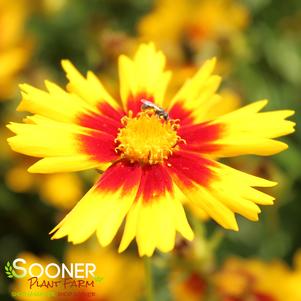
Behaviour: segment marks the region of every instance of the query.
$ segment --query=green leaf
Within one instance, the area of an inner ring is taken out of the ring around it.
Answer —
[[[14,278],[12,271],[13,271],[13,268],[9,261],[8,261],[5,266],[5,272],[8,278]]]

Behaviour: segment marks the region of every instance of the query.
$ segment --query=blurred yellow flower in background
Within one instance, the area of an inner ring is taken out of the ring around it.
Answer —
[[[294,267],[290,268],[287,264],[279,260],[267,262],[260,259],[246,259],[235,257],[229,258],[225,260],[220,268],[216,270],[199,271],[200,265],[196,258],[190,258],[190,262],[195,264],[182,264],[182,268],[174,270],[171,274],[170,285],[171,292],[175,301],[198,301],[205,300],[228,301],[301,301],[301,291],[300,282],[301,278],[300,259],[300,251],[298,257],[295,261]]]
[[[194,272],[186,273],[180,270],[173,273],[170,282],[170,289],[174,299],[174,301],[201,301],[205,300],[206,292],[208,288],[208,285],[206,280],[203,276],[198,273]]]
[[[138,31],[143,41],[153,41],[163,49],[171,62],[182,62],[187,54],[186,51],[196,53],[196,61],[202,60],[206,57],[219,54],[223,48],[229,48],[229,45],[235,44],[235,52],[243,51],[239,48],[243,47],[241,33],[248,25],[250,21],[249,13],[246,7],[238,1],[228,0],[203,0],[199,1],[189,0],[180,0],[176,2],[169,0],[157,0],[154,9],[143,17],[138,24]],[[228,70],[228,62],[223,62],[221,68]]]
[[[75,262],[79,262],[84,263],[91,262],[96,265],[97,276],[104,278],[101,282],[96,284],[94,289],[96,294],[96,300],[117,301],[128,301],[139,300],[139,296],[142,295],[144,288],[144,271],[143,262],[134,256],[122,254],[117,254],[111,247],[102,248],[93,241],[90,244],[77,246],[68,247],[65,257],[66,263]]]
[[[26,168],[21,164],[20,165],[16,165],[11,167],[6,173],[5,176],[5,180],[7,187],[11,190],[18,193],[27,192],[33,189],[35,182],[35,176],[31,174],[28,173]]]
[[[246,260],[237,258],[228,258],[220,270],[214,275],[213,280],[218,294],[226,300],[228,299],[247,300],[247,298],[253,298],[256,300],[261,300],[260,297],[264,300],[278,301],[287,300],[286,298],[280,299],[276,296],[283,296],[283,285],[288,272],[283,263],[265,263],[259,260],[253,259]]]
[[[65,173],[45,175],[35,175],[27,172],[27,170],[31,162],[20,156],[15,156],[14,160],[18,163],[13,165],[7,170],[5,177],[5,181],[10,190],[19,193],[37,192],[41,200],[59,209],[64,210],[72,208],[75,204],[77,199],[83,195],[83,185],[82,181],[77,174]]]
[[[59,12],[68,2],[68,0],[34,0],[36,1],[35,6],[42,10],[44,12],[51,14]]]
[[[294,264],[295,272],[291,274],[289,278],[287,280],[287,296],[285,296],[286,300],[291,301],[295,301],[293,300],[300,301],[301,299],[301,285],[300,287],[301,279],[301,250],[300,250],[295,253],[293,264]]]
[[[216,288],[216,292],[221,296],[221,300],[239,300],[243,301],[247,300],[270,301],[301,301],[301,289],[300,285],[296,285],[301,278],[300,270],[289,268],[284,262],[280,261],[265,262],[258,259],[250,259],[228,258],[221,269],[213,277],[213,281]]]
[[[171,62],[175,61],[177,62],[183,60],[183,55],[180,49],[180,41],[182,37],[184,27],[189,18],[189,1],[183,0],[178,0],[176,4],[173,0],[157,0],[155,3],[155,8],[148,14],[141,18],[141,19],[137,26],[138,32],[142,40],[155,42],[165,53]]]
[[[28,37],[26,37],[24,28],[29,10],[29,3],[25,0],[16,0],[12,1],[0,0],[0,78],[0,100],[11,96],[16,89],[17,83],[16,77],[19,71],[24,67],[28,60],[31,48],[31,43]]]
[[[44,175],[40,177],[38,188],[40,195],[41,199],[52,205],[57,208],[62,209],[68,209],[72,208],[75,204],[77,199],[83,195],[83,185],[81,180],[78,175],[69,173],[61,173],[63,174]]]
[[[204,0],[200,1],[197,1],[198,4],[192,6],[191,15],[185,29],[188,37],[196,42],[201,43],[207,40],[231,39],[236,34],[245,29],[249,23],[249,14],[247,9],[238,1],[232,0]]]

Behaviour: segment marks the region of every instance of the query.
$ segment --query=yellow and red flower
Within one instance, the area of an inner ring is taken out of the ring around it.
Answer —
[[[179,301],[183,300],[188,301],[204,301],[207,294],[208,288],[208,284],[206,279],[199,273],[193,271],[189,273],[181,271],[176,271],[171,275],[170,286],[170,290],[172,294],[175,301]]]
[[[300,291],[299,286],[295,284],[291,286],[292,281],[298,277],[298,272],[294,269],[290,269],[284,262],[280,261],[265,262],[258,259],[245,259],[232,257],[226,260],[221,269],[214,274],[212,278],[213,283],[216,292],[219,296],[219,300],[226,301],[242,301],[246,300],[265,301],[300,300]]]
[[[267,103],[265,99],[211,120],[207,118],[207,112],[224,100],[216,93],[221,79],[216,75],[212,75],[216,59],[208,60],[192,78],[188,80],[171,100],[164,97],[171,73],[165,70],[165,58],[162,52],[156,50],[154,44],[142,44],[138,50],[133,60],[123,55],[119,58],[120,100],[112,98],[98,79],[92,72],[88,72],[87,77],[82,76],[69,61],[61,62],[69,80],[66,91],[51,82],[46,82],[47,92],[37,89],[26,84],[21,86],[23,99],[17,110],[30,112],[35,114],[26,118],[25,123],[11,123],[8,127],[17,135],[8,139],[13,150],[27,155],[43,158],[30,167],[28,171],[39,173],[65,172],[96,168],[106,170],[95,185],[53,231],[53,239],[68,236],[69,242],[82,243],[95,232],[102,247],[110,244],[126,217],[125,227],[119,250],[124,251],[135,237],[137,242],[140,255],[151,256],[156,248],[164,252],[173,249],[177,231],[189,240],[193,240],[193,234],[186,217],[181,201],[190,202],[210,216],[224,228],[238,230],[235,213],[240,214],[251,220],[258,221],[259,205],[268,205],[273,203],[272,197],[253,188],[274,186],[274,182],[246,174],[217,162],[215,158],[249,154],[271,155],[286,149],[287,144],[273,139],[294,132],[294,122],[284,120],[294,112],[289,110],[269,112],[259,112]],[[141,105],[143,100],[155,103],[145,108]],[[168,119],[159,116],[166,111],[169,115]]]
[[[228,56],[244,56],[248,53],[246,45],[245,38],[242,34],[248,26],[250,22],[250,15],[247,6],[243,5],[242,1],[228,0],[177,0],[177,5],[171,0],[156,0],[152,9],[145,15],[140,20],[137,25],[137,30],[140,40],[145,41],[153,40],[164,51],[169,59],[169,62],[176,66],[186,62],[189,56],[189,63],[193,57],[194,62],[199,63],[209,56],[219,56],[223,60],[219,60],[217,68],[224,74],[228,73],[231,68],[232,64]]]

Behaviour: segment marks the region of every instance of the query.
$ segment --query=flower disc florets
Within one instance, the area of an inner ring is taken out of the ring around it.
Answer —
[[[178,120],[171,120],[173,119],[165,120],[157,116],[153,110],[139,112],[136,117],[132,117],[132,112],[129,113],[129,116],[125,116],[122,120],[124,127],[119,129],[118,135],[115,141],[118,145],[115,150],[120,153],[121,157],[128,159],[131,162],[140,162],[146,164],[154,164],[161,163],[170,156],[177,147],[177,144],[182,141],[181,137],[177,135],[177,130],[179,127]]]

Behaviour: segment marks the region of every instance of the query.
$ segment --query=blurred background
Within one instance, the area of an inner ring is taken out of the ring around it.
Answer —
[[[5,301],[14,300],[93,300],[104,301],[145,300],[145,289],[143,265],[136,252],[136,245],[122,255],[116,254],[116,247],[100,249],[94,239],[76,247],[67,244],[65,240],[51,241],[48,233],[67,212],[71,209],[92,184],[98,175],[96,171],[68,174],[37,175],[28,173],[27,168],[33,163],[33,159],[11,152],[5,140],[11,135],[4,125],[11,121],[20,121],[24,115],[15,111],[21,97],[17,84],[26,82],[43,89],[43,80],[48,79],[65,86],[66,82],[60,66],[60,59],[68,58],[84,73],[89,69],[98,74],[105,85],[114,96],[118,93],[117,57],[122,53],[132,55],[141,41],[152,41],[167,55],[168,67],[174,73],[169,93],[174,92],[186,78],[191,76],[205,60],[213,56],[219,58],[216,73],[223,75],[223,83],[220,90],[226,100],[226,106],[217,109],[225,112],[259,99],[269,99],[268,109],[293,109],[297,112],[293,118],[299,125],[301,117],[301,0],[284,1],[280,0],[93,0],[0,0],[0,175],[1,179],[0,188],[0,299]],[[167,254],[157,254],[152,261],[156,294],[155,301],[220,301],[301,301],[301,255],[298,251],[301,246],[301,205],[300,201],[301,185],[301,132],[297,125],[296,133],[284,139],[290,145],[288,150],[271,158],[241,157],[226,161],[231,166],[253,174],[279,182],[278,186],[267,191],[277,198],[274,206],[262,208],[260,221],[255,223],[239,218],[240,232],[225,231],[211,221],[191,220],[198,237],[190,245],[179,239],[174,252]],[[10,291],[26,291],[26,282],[9,280],[2,269],[6,261],[22,256],[30,262],[58,262],[91,261],[96,263],[103,279],[95,289],[96,297],[14,297],[10,296]]]

